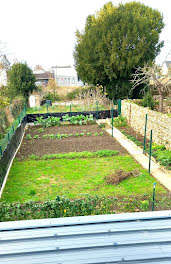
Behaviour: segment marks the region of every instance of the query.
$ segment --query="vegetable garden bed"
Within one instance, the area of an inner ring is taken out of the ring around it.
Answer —
[[[10,211],[10,205],[5,206],[0,203],[0,211],[2,215],[2,220],[11,220],[47,217],[86,215],[93,213],[111,213],[127,211],[141,211],[151,210],[152,188],[154,180],[127,152],[115,139],[108,135],[106,131],[96,124],[76,125],[69,125],[65,123],[61,123],[57,126],[46,127],[51,123],[47,122],[43,127],[39,125],[33,126],[28,126],[25,133],[24,139],[12,166],[2,197],[1,203],[20,202],[26,208],[28,202],[28,208],[22,216],[22,205],[13,204],[14,213]],[[168,192],[162,185],[157,182],[156,197],[163,197],[165,202],[168,198]],[[168,209],[168,204],[164,202],[158,202],[158,208],[163,209]],[[59,201],[67,201],[66,204],[55,202],[56,196]],[[45,214],[43,210],[49,202],[49,208]],[[53,205],[57,206],[54,214],[52,209]],[[73,201],[78,198],[80,206],[78,211],[77,209],[78,200]],[[51,121],[55,122],[58,120],[52,119]],[[35,210],[35,216],[34,214],[32,210]],[[18,212],[16,208],[20,208]],[[43,212],[41,215],[40,210]],[[85,202],[87,207],[85,208]],[[39,208],[37,212],[36,208]]]
[[[94,151],[105,149],[113,150],[117,150],[121,154],[127,154],[127,152],[118,142],[108,135],[106,131],[101,129],[97,124],[91,124],[89,125],[82,125],[84,126],[76,125],[68,125],[48,127],[42,128],[42,130],[40,126],[29,126],[25,133],[25,136],[21,147],[17,154],[17,158],[21,158],[20,159],[28,157],[31,155],[36,155],[41,156],[47,154],[64,153],[71,152]],[[30,135],[30,137],[27,136]]]

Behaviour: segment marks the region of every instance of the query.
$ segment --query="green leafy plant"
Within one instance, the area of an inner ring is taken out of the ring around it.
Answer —
[[[147,211],[149,208],[149,200],[143,200],[140,205],[140,207],[143,211]]]
[[[100,124],[99,127],[101,128],[105,128],[106,125],[104,124]]]
[[[32,138],[33,137],[29,134],[27,134],[26,137],[27,140],[31,140]]]
[[[39,128],[36,130],[40,133],[43,133],[44,131],[44,129],[43,128]]]
[[[148,211],[150,204],[150,197],[145,196],[140,196],[136,200],[134,196],[124,198],[124,197],[119,198],[117,197],[97,197],[87,196],[83,199],[70,199],[64,196],[57,196],[55,200],[48,200],[44,202],[37,202],[31,201],[24,203],[0,203],[0,222],[8,221],[27,220],[32,219],[55,218],[64,217],[94,215],[107,214],[111,214],[123,212]],[[166,210],[170,208],[171,204],[169,197],[160,195],[156,201],[156,207],[161,208]]]
[[[59,126],[61,124],[60,119],[59,117],[55,117],[51,116],[53,117],[48,116],[48,118],[44,118],[41,116],[42,117],[37,117],[36,120],[38,120],[33,123],[38,124],[39,124],[43,126],[44,127]]]
[[[127,125],[127,123],[126,118],[121,115],[119,115],[119,116],[113,119],[113,123],[115,127],[126,127]]]
[[[158,145],[154,143],[152,145],[152,155],[156,160],[156,161],[160,163],[161,165],[166,167],[166,169],[171,170],[171,151],[166,149],[167,148],[163,145]],[[149,145],[146,151],[148,154],[149,152]]]
[[[71,117],[67,114],[62,117],[62,118],[64,122],[70,122],[72,124],[76,124],[74,125],[78,124],[80,125],[87,124],[88,122],[92,122],[94,121],[93,116],[94,115],[89,115],[89,116],[87,115],[85,116],[81,114],[82,115],[72,116]]]
[[[40,157],[34,154],[33,154],[28,157],[33,160],[38,160],[39,158]]]
[[[36,135],[32,138],[35,139],[39,139],[41,137],[38,135]]]
[[[73,152],[57,154],[53,154],[40,156],[34,155],[30,155],[29,158],[34,160],[40,159],[40,160],[57,159],[69,159],[82,158],[86,158],[103,157],[111,157],[117,155],[118,155],[119,152],[115,150],[98,150],[100,151],[90,152],[86,151],[82,152]]]
[[[138,146],[143,146],[143,142],[140,141],[136,139],[137,138],[128,134],[124,131],[121,132],[126,136],[126,137],[132,141]]]

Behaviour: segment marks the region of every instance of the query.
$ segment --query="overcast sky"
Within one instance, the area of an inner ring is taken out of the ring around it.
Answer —
[[[6,43],[6,50],[8,51],[10,60],[17,59],[18,61],[27,62],[33,69],[36,64],[42,65],[46,69],[50,68],[50,66],[59,65],[74,65],[73,52],[76,40],[75,35],[75,31],[84,29],[86,18],[89,14],[93,14],[109,1],[101,0],[0,0],[0,6],[1,10],[0,17],[0,41]],[[161,35],[161,39],[165,40],[165,45],[158,59],[158,62],[163,62],[171,47],[171,0],[141,0],[140,2],[157,9],[162,13],[164,17],[165,27]],[[123,3],[131,1],[123,0],[124,1],[113,0],[112,2],[116,5],[121,2]]]

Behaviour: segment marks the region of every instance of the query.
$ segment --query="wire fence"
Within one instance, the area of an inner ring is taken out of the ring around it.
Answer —
[[[8,132],[0,142],[0,159],[2,155],[11,139],[15,132],[17,128],[21,123],[26,114],[26,106],[24,106],[24,108],[17,118],[13,123],[10,128]]]

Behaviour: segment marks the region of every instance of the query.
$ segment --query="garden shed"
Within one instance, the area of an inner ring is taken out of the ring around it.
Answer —
[[[125,263],[129,264],[138,263],[163,263],[167,264],[171,263],[171,211],[160,211],[156,212],[134,213],[106,215],[74,217],[70,217],[54,219],[31,220],[11,222],[4,222],[0,223],[0,264],[11,263],[20,263],[24,264],[29,263],[36,264],[40,263],[43,264],[47,263],[56,264],[68,263],[72,264],[91,263]]]

